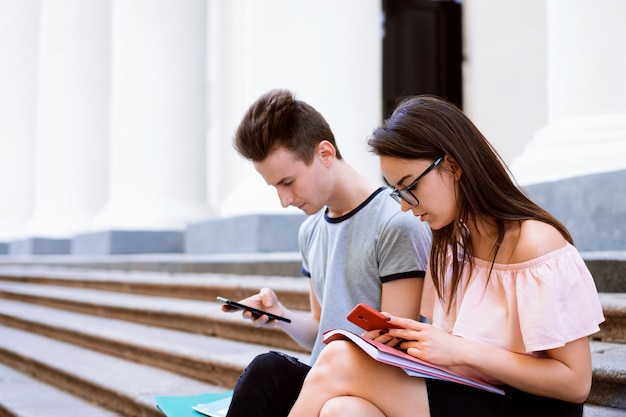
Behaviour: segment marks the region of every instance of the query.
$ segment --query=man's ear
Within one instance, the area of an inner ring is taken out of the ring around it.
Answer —
[[[320,158],[322,162],[326,165],[330,164],[335,158],[336,154],[336,150],[334,146],[327,140],[323,140],[317,145],[315,158]]]

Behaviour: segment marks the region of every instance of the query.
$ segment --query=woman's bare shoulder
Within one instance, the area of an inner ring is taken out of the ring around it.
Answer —
[[[536,220],[524,220],[521,225],[519,239],[515,248],[513,256],[513,262],[516,263],[528,261],[537,258],[546,254],[562,248],[567,244],[567,240],[563,236],[556,228],[549,224]]]

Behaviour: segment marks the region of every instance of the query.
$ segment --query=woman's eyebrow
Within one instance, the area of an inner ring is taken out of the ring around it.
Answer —
[[[400,179],[397,184],[398,186],[402,186],[404,185],[404,181],[411,177],[411,175],[409,174],[401,178]]]

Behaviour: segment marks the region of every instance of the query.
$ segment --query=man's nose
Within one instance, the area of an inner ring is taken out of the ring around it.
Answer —
[[[293,202],[293,197],[291,193],[285,191],[277,190],[280,201],[283,208],[286,208],[290,206]]]

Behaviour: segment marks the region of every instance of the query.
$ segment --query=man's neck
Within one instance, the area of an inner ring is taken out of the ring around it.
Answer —
[[[337,180],[334,185],[333,191],[333,195],[327,205],[329,217],[339,217],[352,211],[366,200],[379,186],[374,183],[358,172],[345,162],[341,162],[337,167],[338,169],[336,175]]]

